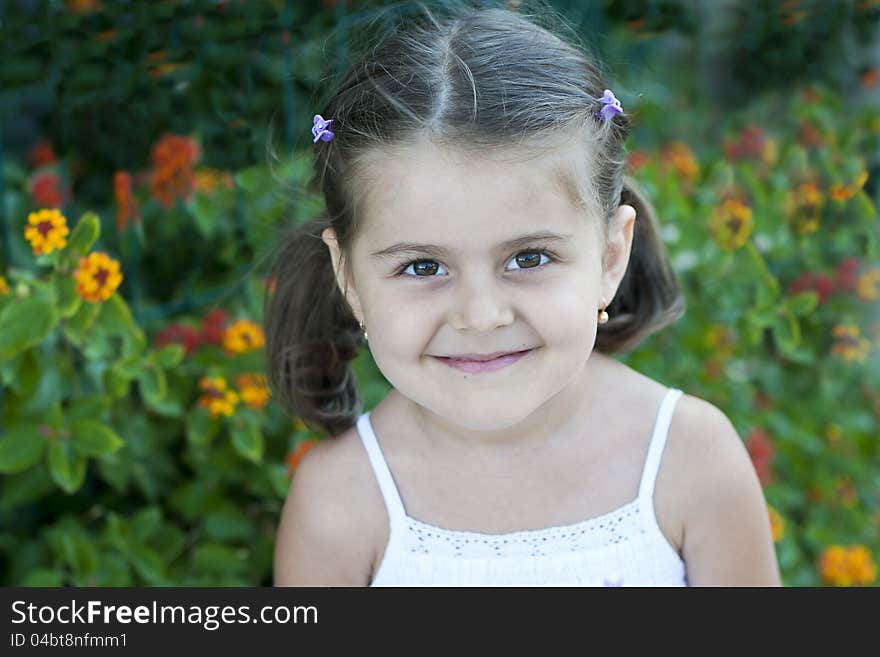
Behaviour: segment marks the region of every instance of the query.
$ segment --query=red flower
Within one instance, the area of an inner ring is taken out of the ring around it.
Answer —
[[[33,204],[38,207],[60,209],[70,198],[70,191],[68,187],[62,188],[61,178],[58,174],[51,172],[43,172],[37,174],[32,178],[30,188]]]
[[[857,258],[853,257],[849,257],[841,261],[837,266],[835,271],[834,284],[835,290],[843,292],[855,292],[859,275],[859,271],[861,264]]]
[[[818,302],[822,304],[835,289],[835,283],[828,275],[811,272],[806,272],[793,279],[789,287],[788,294],[792,296],[804,291],[815,291],[818,296]]]
[[[799,140],[802,146],[808,148],[818,146],[822,144],[823,140],[822,136],[814,125],[810,122],[806,120],[801,121]]]
[[[222,342],[228,318],[228,314],[223,309],[215,309],[206,314],[203,320],[203,324],[200,338],[202,343],[207,344],[221,344]]]
[[[650,160],[650,156],[644,151],[638,150],[633,152],[628,156],[627,168],[631,171],[635,171]]]
[[[193,328],[189,326],[181,324],[170,324],[163,329],[156,335],[155,342],[155,347],[160,348],[171,343],[177,343],[184,345],[186,357],[191,355],[199,345],[200,339],[199,333]]]
[[[772,461],[775,453],[775,449],[767,432],[760,428],[755,428],[748,434],[746,442],[746,446],[751,459],[762,486],[773,480]]]
[[[45,165],[57,162],[57,157],[49,140],[43,140],[33,145],[28,154],[28,161],[31,166],[35,168]]]
[[[139,215],[137,201],[133,193],[132,184],[132,177],[130,173],[123,171],[117,171],[114,175],[114,193],[117,204],[117,227],[120,232],[124,230],[129,220],[133,220],[135,223],[139,222]]]
[[[762,129],[758,126],[750,125],[743,130],[738,141],[725,143],[725,153],[728,159],[734,160],[749,157],[760,156],[763,151],[765,139]]]

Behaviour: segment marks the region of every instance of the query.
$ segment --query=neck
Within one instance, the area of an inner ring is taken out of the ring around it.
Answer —
[[[564,388],[521,421],[509,426],[490,431],[476,431],[465,428],[412,402],[395,391],[404,407],[403,416],[407,417],[414,434],[430,446],[431,452],[448,454],[457,462],[488,462],[537,456],[548,452],[557,446],[589,431],[589,418],[597,417],[599,393],[607,386],[604,376],[613,359],[594,350],[576,377]]]

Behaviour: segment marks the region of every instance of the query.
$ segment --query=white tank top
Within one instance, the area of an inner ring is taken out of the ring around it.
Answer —
[[[357,428],[382,492],[390,520],[390,536],[381,564],[376,571],[370,586],[687,586],[685,564],[660,529],[653,509],[653,491],[675,403],[683,392],[671,387],[659,407],[636,499],[605,514],[573,524],[499,534],[452,530],[424,523],[407,514],[370,422],[370,412],[362,413],[357,421]]]

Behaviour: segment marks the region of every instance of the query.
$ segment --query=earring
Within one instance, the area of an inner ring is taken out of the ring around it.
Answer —
[[[365,329],[363,321],[359,321],[360,327],[363,332],[365,341],[368,341],[368,335],[366,330]]]
[[[606,312],[604,308],[599,312],[598,317],[598,324],[602,324],[606,323],[609,319],[608,313]]]

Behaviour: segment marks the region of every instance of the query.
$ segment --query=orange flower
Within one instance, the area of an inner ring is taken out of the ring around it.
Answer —
[[[861,74],[860,79],[861,85],[866,88],[875,87],[880,81],[880,70],[876,67],[872,67],[867,69]]]
[[[645,164],[650,160],[650,156],[644,151],[637,150],[632,152],[629,156],[627,162],[627,167],[631,172],[636,170]]]
[[[855,325],[837,325],[832,328],[832,333],[836,340],[832,348],[832,353],[840,356],[847,362],[864,362],[870,349],[870,341],[861,337],[859,327]]]
[[[288,477],[292,477],[296,468],[299,464],[307,451],[317,444],[317,440],[311,438],[300,442],[294,451],[288,454],[289,455],[285,458],[288,468]]]
[[[266,405],[271,394],[264,374],[243,374],[236,377],[236,382],[241,392],[241,399],[249,406],[257,410],[262,410]]]
[[[151,192],[154,198],[168,210],[172,207],[177,199],[187,199],[192,195],[194,187],[194,178],[193,167],[200,157],[200,148],[193,138],[170,134],[164,134],[152,149],[153,170],[151,176]]]
[[[742,247],[751,235],[753,223],[751,209],[739,196],[731,196],[726,198],[715,209],[709,225],[714,239],[721,248],[728,249],[736,249]]]
[[[38,255],[50,253],[54,250],[60,250],[66,247],[66,237],[69,233],[65,217],[56,209],[42,209],[35,212],[30,213],[28,217],[28,224],[25,229],[25,237],[30,243],[34,254]]]
[[[695,181],[699,176],[700,170],[698,161],[689,147],[682,142],[672,142],[665,147],[662,154],[665,162],[669,165],[680,175],[688,181]]]
[[[91,302],[101,302],[109,298],[119,286],[123,279],[118,261],[111,258],[104,252],[93,252],[84,257],[80,258],[78,268],[74,271],[73,275],[76,280],[76,292],[85,300]]]
[[[262,328],[257,324],[249,320],[238,320],[231,325],[225,330],[223,338],[223,344],[224,348],[228,353],[237,354],[252,351],[263,347],[265,342],[265,337]]]
[[[870,551],[863,545],[844,546],[836,544],[828,547],[819,555],[819,568],[822,579],[826,582],[838,586],[866,585],[873,582],[876,577],[876,566],[873,561]]]
[[[227,389],[227,383],[224,377],[211,377],[205,376],[200,379],[199,384],[199,388],[204,392],[198,401],[198,405],[208,409],[213,418],[220,415],[229,416],[234,415],[235,407],[239,402],[239,395],[235,392]]]
[[[784,520],[775,508],[769,505],[767,505],[771,528],[772,538],[775,543],[783,537],[785,525]]]
[[[10,291],[5,277],[0,276],[0,295],[8,295]]]
[[[832,185],[829,191],[830,196],[836,201],[841,202],[845,202],[851,198],[862,189],[868,177],[867,171],[863,170],[856,177],[852,184],[848,185],[839,183]]]
[[[132,179],[131,174],[125,171],[117,171],[114,175],[114,193],[117,206],[117,227],[120,232],[123,232],[129,220],[139,222],[139,215],[137,201],[133,194],[132,187]]]

